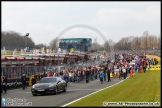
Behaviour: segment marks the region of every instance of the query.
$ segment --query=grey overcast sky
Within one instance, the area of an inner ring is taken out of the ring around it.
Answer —
[[[93,27],[99,30],[107,39],[111,39],[115,42],[118,42],[122,37],[133,36],[141,36],[146,29],[151,34],[159,36],[160,35],[161,21],[160,11],[161,7],[160,2],[2,2],[2,31],[13,31],[23,34],[30,33],[30,36],[36,44],[43,43],[48,45],[51,40],[59,35],[59,33],[68,27],[79,24],[85,24]],[[89,28],[84,28],[80,27],[78,28],[74,28],[70,30],[63,34],[60,38],[73,38],[77,37],[86,38],[91,38],[93,39],[97,38],[98,43],[103,44],[104,42],[103,38],[97,33]]]

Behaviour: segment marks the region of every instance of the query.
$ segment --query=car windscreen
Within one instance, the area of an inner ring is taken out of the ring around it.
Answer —
[[[57,78],[44,78],[40,80],[39,83],[53,83],[57,82]]]

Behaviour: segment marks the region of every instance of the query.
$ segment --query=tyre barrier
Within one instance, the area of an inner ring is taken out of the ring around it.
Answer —
[[[7,88],[8,89],[10,90],[13,89],[21,88],[22,87],[22,83],[20,78],[15,78],[11,79],[8,79]],[[27,77],[27,87],[29,84],[29,77]]]
[[[161,65],[151,65],[150,68],[150,70],[161,70]],[[148,69],[147,68],[147,70],[148,70]]]
[[[160,62],[160,58],[156,58],[158,62]]]

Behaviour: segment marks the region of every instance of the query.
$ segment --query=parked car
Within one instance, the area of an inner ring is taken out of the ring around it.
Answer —
[[[36,96],[38,94],[56,94],[57,96],[58,92],[66,92],[67,88],[67,85],[65,81],[60,77],[45,77],[41,79],[38,83],[34,84],[31,88],[31,92],[33,96]]]

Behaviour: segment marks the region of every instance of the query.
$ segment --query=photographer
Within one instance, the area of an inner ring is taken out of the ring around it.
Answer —
[[[4,94],[8,93],[7,92],[7,85],[8,81],[6,77],[7,76],[3,76],[2,87],[4,91]]]

